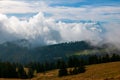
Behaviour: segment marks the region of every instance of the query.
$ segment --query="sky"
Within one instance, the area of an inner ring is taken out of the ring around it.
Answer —
[[[45,45],[61,43],[61,42],[78,41],[84,40],[89,41],[94,44],[109,43],[115,44],[116,46],[120,46],[120,36],[119,32],[120,28],[120,0],[0,0],[0,43],[2,43],[8,41],[12,41],[20,39],[26,39],[30,41],[33,45]]]

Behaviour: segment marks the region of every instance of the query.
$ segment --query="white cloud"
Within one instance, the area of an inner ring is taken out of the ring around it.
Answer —
[[[32,17],[27,21],[26,20],[22,21],[20,21],[17,17],[13,17],[15,16],[9,18],[5,15],[1,14],[0,17],[0,33],[1,31],[0,38],[1,36],[0,40],[1,42],[5,41],[21,39],[26,39],[30,40],[33,44],[52,44],[62,42],[72,41],[85,40],[94,40],[98,41],[99,38],[100,40],[100,36],[98,36],[100,32],[91,30],[92,29],[88,30],[87,27],[90,26],[95,26],[93,27],[100,26],[95,23],[68,23],[60,22],[56,23],[56,21],[52,18],[48,18],[44,17],[43,12],[42,14],[41,12],[36,15]]]
[[[59,6],[53,7],[49,5],[54,1],[46,1],[48,0],[44,1],[43,0],[39,1],[40,0],[33,1],[29,1],[21,0],[23,1],[18,0],[6,1],[2,0],[4,1],[0,1],[0,13],[8,14],[11,13],[11,14],[14,13],[22,14],[23,13],[32,13],[43,12],[52,14],[52,16],[50,16],[56,20],[63,19],[81,20],[85,20],[102,21],[107,21],[120,20],[120,6],[92,6],[88,5],[80,7],[73,7]],[[114,13],[118,13],[119,14],[114,14]],[[107,14],[109,15],[104,15]]]
[[[43,3],[45,2],[41,2],[37,1],[33,2],[29,1],[31,2],[22,0],[21,1],[15,0],[17,1],[13,0],[6,0],[8,1],[2,0],[4,1],[0,1],[0,13],[8,13],[6,14],[11,13],[32,13],[39,12],[39,10],[44,9],[45,6],[46,8],[46,4]]]
[[[98,6],[94,7],[90,6],[78,7],[68,7],[62,6],[52,7],[48,5],[51,3],[47,3],[43,1],[34,1],[36,2],[31,1],[27,1],[21,0],[23,1],[13,0],[4,0],[0,1],[0,13],[3,13],[1,14],[0,15],[0,40],[1,42],[14,40],[19,39],[28,39],[34,44],[52,44],[62,42],[70,41],[85,40],[89,40],[95,44],[102,41],[105,42],[110,42],[115,44],[119,43],[120,37],[119,33],[120,13],[120,7],[118,6]],[[34,13],[39,12],[39,11],[41,12],[36,15],[27,19],[20,20],[20,19],[14,16],[10,17],[8,17],[5,15],[3,14],[16,13]],[[96,22],[89,22],[81,23],[83,22],[75,23],[77,22],[72,23],[68,23],[60,22],[56,23],[57,19],[58,21],[59,19],[63,19],[80,20],[91,20]],[[95,21],[98,21],[107,22],[104,24],[101,23],[102,27],[106,29],[107,32],[105,33],[101,33],[102,29],[100,28],[101,26]],[[46,18],[43,13],[44,12],[52,14],[52,16]],[[112,38],[111,36],[112,34]]]
[[[81,7],[77,8],[65,7],[58,7],[54,9],[49,9],[48,12],[54,13],[54,16],[52,16],[56,19],[64,18],[62,19],[66,18],[67,19],[82,20],[86,20],[101,21],[109,21],[115,19],[120,19],[120,15],[119,17],[120,14],[116,15],[118,14],[111,14],[114,13],[120,13],[120,7],[113,7],[109,6],[106,6],[102,7]],[[112,15],[103,15],[107,13]]]
[[[120,23],[118,22],[112,22],[110,23],[105,27],[107,31],[105,35],[104,34],[105,38],[105,41],[103,42],[108,43],[115,44],[119,49],[120,47],[120,31],[119,33],[120,27]]]

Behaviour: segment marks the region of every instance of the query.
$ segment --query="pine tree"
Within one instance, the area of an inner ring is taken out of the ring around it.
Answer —
[[[65,76],[68,75],[67,69],[65,68],[63,69],[59,69],[59,77]]]
[[[73,71],[72,72],[73,76],[75,74],[78,74],[78,70],[77,67],[74,67]]]
[[[84,73],[85,71],[85,66],[82,66],[82,65],[78,67],[78,73]]]
[[[89,64],[95,64],[99,63],[98,58],[98,56],[96,55],[92,55],[90,56],[89,56],[88,60]]]
[[[68,75],[68,73],[65,62],[63,61],[61,61],[60,64],[60,68],[58,72],[59,72],[58,75],[60,77]]]
[[[105,54],[102,58],[102,62],[105,63],[110,61],[110,58],[108,54]]]
[[[113,54],[111,58],[111,61],[120,61],[120,55],[116,54]]]
[[[24,72],[24,67],[20,65],[18,68],[18,77],[24,79],[28,78],[27,77],[25,70]]]
[[[32,78],[34,75],[34,70],[31,68],[28,69],[28,75],[27,73],[28,78]]]

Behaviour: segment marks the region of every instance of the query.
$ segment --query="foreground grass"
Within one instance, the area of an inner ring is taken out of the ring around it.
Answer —
[[[84,73],[79,74],[75,75],[70,75],[62,77],[58,77],[58,70],[55,70],[49,71],[45,73],[39,73],[33,78],[31,80],[120,80],[120,61],[118,62],[114,62],[99,64],[97,64],[86,66],[86,72]],[[21,79],[8,79],[0,78],[0,80],[23,80]],[[29,80],[31,79],[23,79],[25,80]]]
[[[76,75],[71,75],[63,77],[58,77],[58,70],[55,70],[44,73],[46,74],[41,73],[37,74],[35,78],[31,79],[34,80],[120,80],[120,62],[112,62],[108,63],[98,64],[86,66],[86,71],[87,72]]]

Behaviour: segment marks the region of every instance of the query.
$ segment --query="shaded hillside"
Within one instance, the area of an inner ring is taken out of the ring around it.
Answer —
[[[0,44],[0,60],[5,61],[16,62],[27,63],[33,61],[31,62],[35,61],[39,62],[50,61],[54,61],[62,58],[63,59],[65,60],[66,59],[70,56],[71,56],[75,55],[80,57],[81,55],[98,54],[107,53],[105,52],[110,53],[119,53],[114,51],[116,50],[106,49],[101,47],[101,48],[96,46],[95,48],[95,46],[91,46],[90,43],[83,41],[72,42],[66,43],[57,44],[53,45],[43,46],[32,48],[31,47],[29,43],[25,40],[21,40],[20,42],[19,40],[17,44],[16,40],[14,44],[14,42],[7,42],[3,44]],[[109,51],[110,50],[112,51]]]
[[[44,59],[50,61],[48,60],[53,60],[60,59],[61,58],[66,59],[68,53],[69,54],[74,54],[76,52],[86,50],[94,49],[95,48],[88,43],[83,41],[79,41],[81,42],[75,42],[65,43],[53,45],[41,47],[34,48],[32,51],[33,51],[32,54],[37,54],[38,56],[37,55],[38,59],[41,58],[42,55],[43,61]]]
[[[27,46],[24,47],[24,43],[22,46],[17,44],[13,42],[7,42],[3,44],[0,44],[0,59],[3,61],[19,62],[23,62],[21,63],[25,62],[24,63],[32,61],[38,61],[40,62],[48,60],[48,61],[50,60],[51,61],[55,60],[59,58],[63,58],[65,59],[67,54],[72,54],[79,51],[88,50],[93,49],[93,47],[88,43],[84,41],[78,41],[80,42],[76,42],[64,43],[52,45],[39,47],[33,48],[27,47],[29,46],[25,47]]]
[[[29,50],[27,49],[29,48],[22,47],[13,43],[9,42],[7,42],[5,43],[0,45],[0,59],[3,61],[9,61],[14,62],[14,61],[18,62],[20,61],[23,62],[21,61],[25,62],[23,61],[26,60],[31,57],[28,57],[31,55],[28,55]],[[26,59],[24,59],[24,58],[25,58]]]

